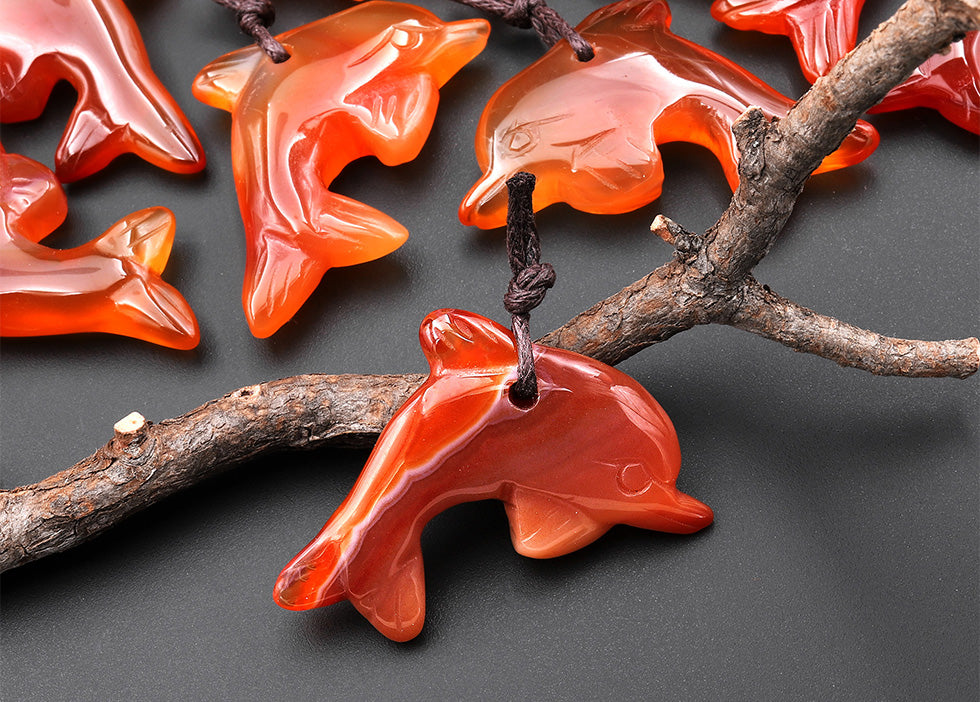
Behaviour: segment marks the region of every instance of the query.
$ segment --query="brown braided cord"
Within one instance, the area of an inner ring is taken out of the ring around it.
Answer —
[[[567,40],[580,61],[588,61],[594,57],[593,48],[553,9],[546,4],[545,0],[456,0],[461,3],[498,16],[510,25],[520,28],[533,28],[543,43],[549,48],[562,39]],[[268,30],[275,18],[275,10],[272,0],[212,0],[221,5],[235,10],[240,28],[256,42],[275,63],[281,63],[289,58],[289,54]]]
[[[497,15],[507,23],[518,28],[533,28],[543,43],[549,48],[562,39],[566,39],[580,61],[590,61],[594,56],[594,51],[591,45],[583,38],[552,8],[548,6],[544,0],[455,0],[458,2]]]
[[[257,45],[271,58],[274,63],[281,63],[287,60],[290,56],[282,44],[275,39],[268,28],[275,21],[275,10],[272,0],[212,0],[223,6],[235,10],[240,28],[244,33],[253,38]]]
[[[540,262],[540,243],[534,220],[532,201],[535,177],[528,172],[520,172],[507,180],[508,194],[507,229],[506,242],[509,262],[513,275],[504,298],[504,306],[512,316],[512,325],[518,357],[518,377],[510,390],[511,399],[519,406],[532,406],[538,397],[537,379],[534,367],[532,342],[529,330],[529,312],[542,302],[548,289],[554,286],[556,277],[552,265]]]

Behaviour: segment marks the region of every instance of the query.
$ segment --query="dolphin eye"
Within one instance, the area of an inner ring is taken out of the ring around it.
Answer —
[[[408,28],[400,27],[393,30],[390,41],[393,46],[402,49],[413,49],[419,46],[422,42],[422,32],[414,28]]]
[[[624,464],[620,467],[617,473],[617,483],[621,492],[627,496],[637,496],[647,491],[654,482],[654,478],[646,466],[638,462]]]
[[[536,136],[530,129],[520,127],[510,130],[505,136],[505,145],[508,150],[516,154],[521,154],[533,146],[536,140]]]

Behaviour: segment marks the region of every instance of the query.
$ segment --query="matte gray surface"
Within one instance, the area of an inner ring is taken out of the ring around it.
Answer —
[[[540,699],[975,700],[978,693],[978,424],[977,381],[878,379],[725,327],[690,330],[621,364],[660,400],[677,427],[685,457],[679,487],[714,507],[717,523],[700,534],[680,538],[619,527],[583,551],[552,561],[533,562],[514,553],[499,503],[457,507],[434,520],[424,534],[429,619],[420,638],[398,645],[378,635],[348,604],[300,614],[277,608],[270,593],[278,570],[313,536],[350,488],[367,453],[343,450],[281,455],[236,469],[147,511],[87,545],[7,574],[2,580],[3,700]],[[206,148],[210,166],[200,177],[177,177],[129,157],[69,190],[69,221],[48,243],[63,247],[87,241],[129,211],[159,203],[176,211],[179,232],[166,279],[185,293],[203,327],[200,349],[185,354],[107,335],[2,342],[2,487],[34,482],[68,466],[109,440],[113,422],[135,409],[156,422],[247,384],[303,372],[396,372],[424,370],[416,329],[426,312],[446,305],[506,319],[500,301],[509,277],[501,232],[468,231],[455,220],[456,204],[478,174],[471,138],[482,107],[496,86],[542,53],[534,35],[494,23],[489,48],[445,87],[433,134],[419,159],[396,169],[365,159],[347,168],[333,189],[387,211],[408,226],[412,237],[398,252],[376,263],[332,271],[298,316],[270,341],[251,338],[239,307],[244,240],[231,179],[228,115],[194,101],[189,82],[205,62],[244,43],[230,14],[206,0],[131,3],[157,72],[184,108]],[[883,333],[926,339],[960,338],[978,333],[978,140],[929,111],[874,117],[883,145],[864,165],[812,180],[783,238],[756,272],[760,279],[799,303]],[[717,163],[701,148],[665,146],[666,187],[662,199],[630,215],[597,218],[556,206],[538,216],[545,259],[555,265],[560,281],[532,317],[532,333],[543,333],[662,263],[671,250],[646,230],[659,211],[692,229],[703,229],[720,214],[730,195]],[[749,67],[785,93],[797,96],[805,87],[786,40],[728,30],[710,19],[706,3],[677,3],[673,29]],[[37,122],[2,127],[5,147],[49,164],[75,95],[66,87]],[[345,7],[343,3],[279,0],[279,31]],[[553,5],[574,24],[601,3],[558,0]],[[445,0],[422,2],[446,20],[478,15]],[[879,3],[864,14],[880,21],[896,3]]]

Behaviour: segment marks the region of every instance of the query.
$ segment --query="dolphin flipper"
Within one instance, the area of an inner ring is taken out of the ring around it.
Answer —
[[[394,75],[384,82],[375,81],[365,85],[345,98],[346,104],[361,106],[364,110],[352,110],[350,114],[364,127],[363,137],[366,141],[369,151],[387,166],[401,165],[417,157],[434,122],[438,100],[438,85],[433,77],[426,72],[416,74],[404,73]]]
[[[7,154],[0,143],[0,190],[4,199],[0,207],[6,218],[6,224],[19,235],[37,244],[62,224],[67,215],[67,200],[64,192],[54,173],[37,161],[15,154]]]
[[[192,84],[192,94],[200,101],[213,107],[231,112],[239,95],[259,64],[264,60],[269,60],[260,47],[254,45],[228,53],[209,63],[198,73]]]
[[[358,576],[350,575],[348,583],[348,596],[355,608],[382,634],[395,641],[408,641],[419,634],[424,623],[425,613],[425,583],[421,548],[417,544],[394,563],[380,565],[376,568],[365,568]]]
[[[608,531],[611,525],[598,522],[579,508],[557,497],[528,489],[515,487],[512,496],[504,502],[510,525],[512,541],[516,551],[525,556],[533,558],[551,558],[573,552],[591,543]]]

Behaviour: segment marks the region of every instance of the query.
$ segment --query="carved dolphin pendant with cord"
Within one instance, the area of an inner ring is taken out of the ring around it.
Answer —
[[[273,596],[285,609],[304,610],[348,600],[385,636],[401,642],[419,634],[425,615],[425,588],[420,536],[425,525],[433,516],[459,503],[485,499],[504,501],[515,549],[525,556],[551,559],[589,545],[616,523],[674,533],[692,533],[712,523],[712,509],[675,488],[681,460],[678,438],[666,413],[641,385],[620,371],[582,355],[537,345],[533,348],[540,396],[530,409],[512,404],[508,391],[516,376],[517,357],[510,331],[483,316],[456,310],[431,312],[420,328],[421,345],[430,365],[430,376],[386,426],[352,491],[320,532],[280,573]]]

